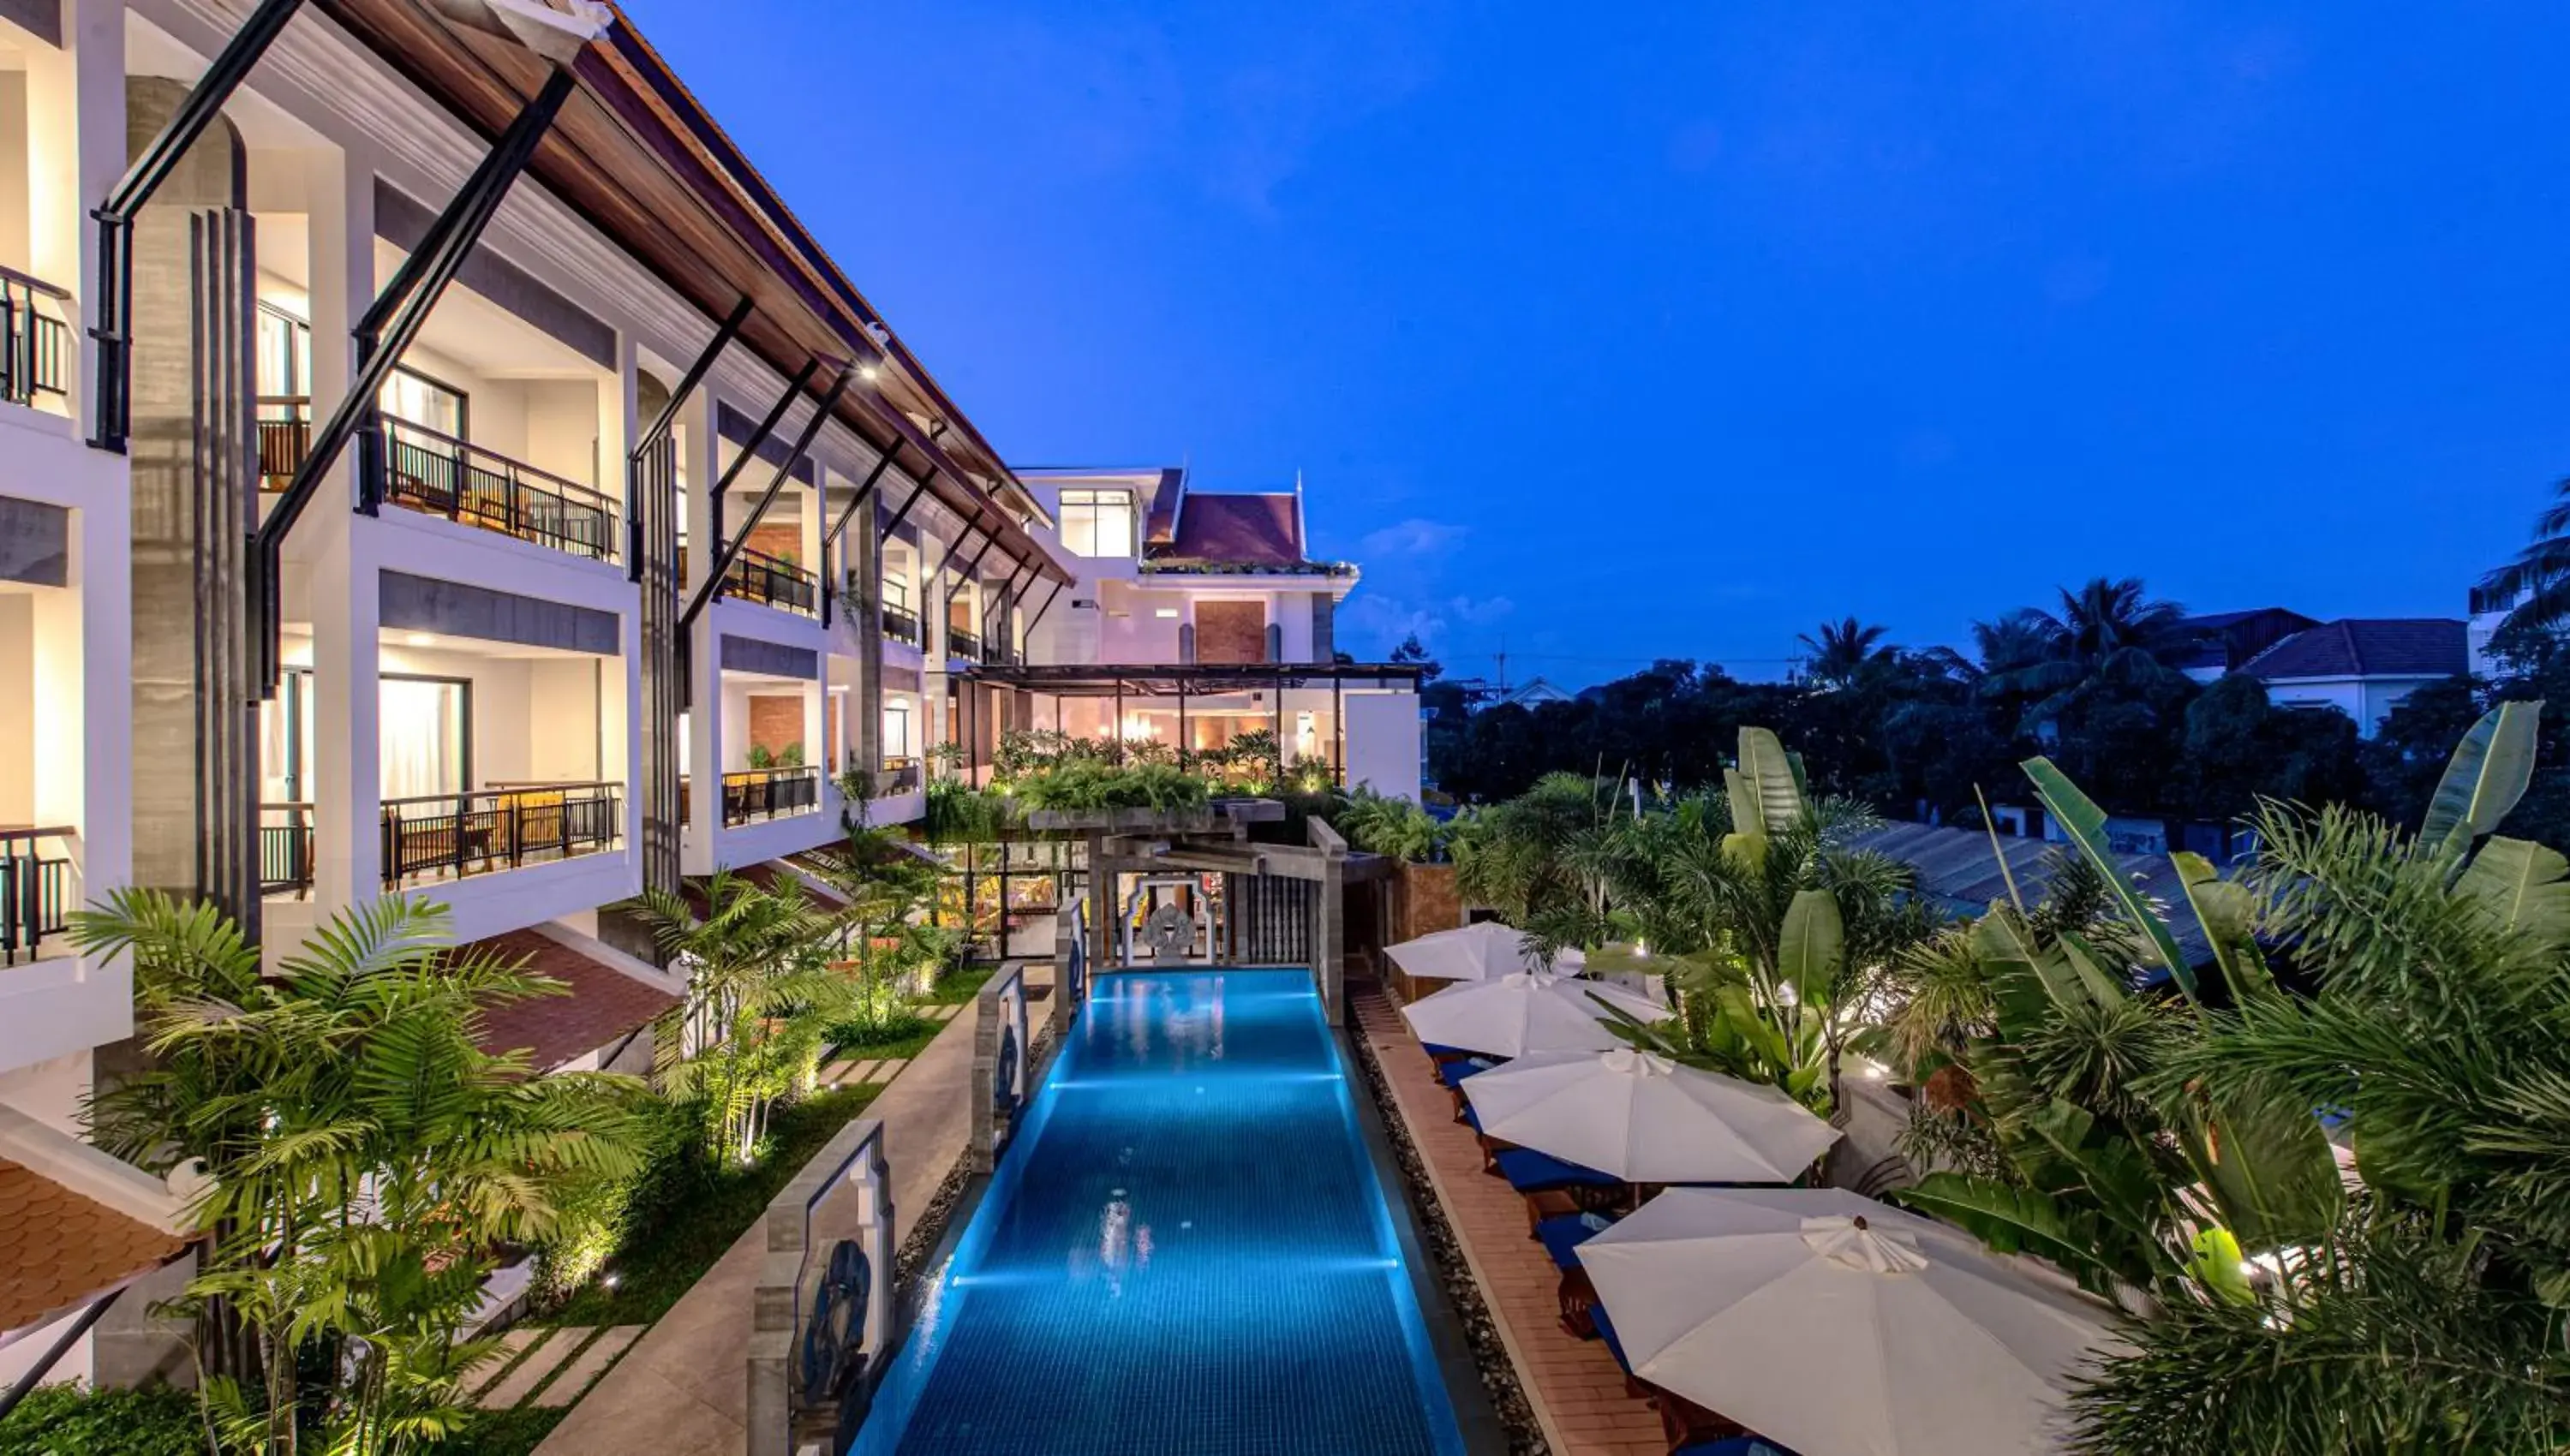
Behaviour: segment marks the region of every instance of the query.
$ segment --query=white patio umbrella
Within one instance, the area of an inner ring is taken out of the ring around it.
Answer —
[[[1516,1059],[1461,1083],[1486,1135],[1640,1183],[1787,1183],[1800,1175],[1842,1134],[1783,1091],[1691,1068],[1627,1045],[1604,1051],[1549,1053]]]
[[[1514,972],[1548,969],[1522,948],[1522,932],[1500,922],[1487,921],[1434,932],[1386,947],[1394,962],[1413,977],[1454,980],[1480,981]],[[1577,952],[1565,951],[1550,968],[1564,974],[1575,973],[1576,965],[1564,966],[1558,963]]]
[[[1604,1051],[1622,1044],[1601,1021],[1607,1015],[1600,1002],[1640,1021],[1654,1021],[1671,1015],[1669,1009],[1624,991],[1584,980],[1516,971],[1486,981],[1454,987],[1402,1007],[1402,1012],[1423,1042],[1510,1058],[1546,1051]]]
[[[1675,1189],[1578,1247],[1580,1257],[1634,1373],[1809,1456],[1888,1456],[2052,1450],[2060,1443],[2062,1393],[2083,1359],[2114,1344],[2108,1307],[2021,1263],[2000,1260],[1964,1233],[1840,1190]]]

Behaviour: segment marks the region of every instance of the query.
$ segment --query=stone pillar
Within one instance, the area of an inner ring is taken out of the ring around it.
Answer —
[[[1116,964],[1113,952],[1113,931],[1117,918],[1117,879],[1120,863],[1107,858],[1104,851],[1105,836],[1091,833],[1088,840],[1088,867],[1086,892],[1090,945],[1088,968],[1092,976]]]
[[[70,290],[78,300],[90,301],[97,273],[97,223],[88,215],[121,179],[129,160],[125,46],[126,5],[120,0],[61,0],[58,47],[29,46],[24,53],[29,147],[25,160],[29,229],[27,263],[33,275]],[[87,436],[95,420],[89,345],[84,337],[68,382],[72,414]],[[72,318],[75,335],[83,334],[84,316]]]
[[[857,720],[852,727],[849,741],[859,770],[871,779],[880,774],[884,750],[882,728],[883,706],[882,546],[878,528],[880,495],[900,478],[889,471],[877,482],[878,496],[861,506],[849,523],[842,544],[842,560],[859,590],[845,603],[858,639],[860,674],[851,696]]]
[[[243,546],[255,521],[255,441],[252,337],[254,260],[247,200],[247,156],[236,131],[218,122],[193,148],[134,225],[131,390],[134,874],[139,884],[212,901],[257,933],[255,691],[245,670]],[[182,82],[138,76],[126,86],[128,155],[151,146],[190,91]]]

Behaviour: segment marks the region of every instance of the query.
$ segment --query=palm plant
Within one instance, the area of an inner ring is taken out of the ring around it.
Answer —
[[[202,1341],[242,1329],[253,1356],[205,1381],[210,1413],[268,1456],[295,1451],[306,1401],[297,1387],[301,1352],[327,1346],[338,1381],[316,1405],[329,1449],[358,1456],[413,1450],[455,1428],[461,1375],[487,1348],[457,1338],[500,1244],[540,1237],[554,1224],[559,1193],[581,1180],[634,1171],[639,1082],[598,1072],[533,1078],[522,1056],[489,1054],[478,1045],[486,1005],[565,988],[487,953],[453,950],[443,909],[398,897],[336,914],[267,977],[258,951],[219,910],[128,889],[73,917],[72,936],[88,953],[132,955],[142,1033],[156,1065],[94,1095],[88,1115],[100,1145],[157,1172],[193,1162],[206,1176],[196,1215],[212,1238],[204,1269],[181,1303],[198,1315]]]
[[[1654,828],[1629,830],[1612,884],[1617,913],[1628,926],[1656,926],[1661,950],[1646,959],[1674,976],[1684,1012],[1670,1029],[1624,1024],[1625,1034],[1684,1061],[1776,1085],[1826,1111],[1841,1106],[1843,1060],[1859,1030],[1867,986],[1883,964],[1934,927],[1933,912],[1908,894],[1916,875],[1904,864],[1844,845],[1846,833],[1873,822],[1859,807],[1810,796],[1798,765],[1768,729],[1743,728],[1738,759],[1720,803],[1683,807]],[[1611,951],[1601,964],[1625,963]]]
[[[1363,851],[1413,863],[1429,863],[1444,856],[1449,828],[1412,800],[1385,796],[1363,785],[1347,793],[1333,818],[1351,845]]]
[[[2258,817],[2263,850],[2247,884],[2260,935],[2291,944],[2315,995],[2246,997],[2169,1056],[2158,1083],[2212,1097],[2268,1095],[2331,1110],[2355,1150],[2364,1187],[2345,1221],[2302,1245],[2273,1293],[2238,1311],[2185,1309],[2135,1330],[2138,1356],[2106,1365],[2079,1400],[2091,1450],[2148,1453],[2207,1448],[2247,1451],[2555,1451],[2570,1437],[2570,1352],[2565,1352],[2562,1309],[2570,1307],[2570,861],[2551,849],[2493,834],[2532,775],[2537,708],[2512,703],[2486,716],[2462,742],[2418,832],[2405,835],[2366,814],[2270,806]],[[2229,1370],[2229,1377],[2182,1396],[2169,1376],[2180,1366]]]
[[[754,1162],[772,1107],[810,1082],[826,1028],[846,1013],[854,994],[850,980],[830,969],[834,929],[799,891],[771,892],[747,879],[719,870],[702,885],[703,914],[681,895],[649,890],[636,903],[636,911],[669,961],[688,975],[681,1036],[662,1040],[655,1069],[665,1093],[699,1108],[704,1149],[719,1159]]]

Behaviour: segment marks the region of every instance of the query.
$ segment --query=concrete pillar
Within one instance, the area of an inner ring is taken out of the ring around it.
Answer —
[[[1088,932],[1090,938],[1089,969],[1091,976],[1116,964],[1112,933],[1117,916],[1117,878],[1121,864],[1106,857],[1104,835],[1091,834],[1088,839],[1087,909]]]
[[[720,776],[723,738],[718,639],[712,625],[715,608],[709,605],[688,630],[685,657],[690,687],[682,771],[687,781],[687,831],[683,839],[682,870],[689,876],[709,875],[715,867],[715,840],[720,828]],[[702,388],[684,407],[683,473],[686,484],[681,507],[686,526],[688,576],[678,592],[682,607],[703,584],[719,546],[713,529],[710,488],[719,477],[722,461],[716,425],[714,391]]]
[[[371,533],[362,533],[353,511],[356,445],[342,455],[288,541],[288,575],[302,582],[301,596],[313,630],[313,801],[315,805],[315,902],[319,913],[372,901],[381,893],[383,873],[380,767],[380,585]],[[356,367],[352,330],[376,294],[373,166],[363,155],[317,151],[303,154],[308,214],[311,372],[314,416],[325,419],[346,400]]]

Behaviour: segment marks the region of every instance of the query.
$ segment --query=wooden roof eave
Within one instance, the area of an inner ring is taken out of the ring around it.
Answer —
[[[903,373],[919,366],[895,336],[888,350],[865,327],[880,321],[776,200],[622,15],[601,41],[584,48],[572,69],[582,85],[529,165],[541,182],[708,318],[721,317],[745,290],[754,304],[739,339],[781,376],[790,377],[811,357],[854,362],[882,356]],[[487,136],[502,133],[542,84],[546,62],[515,44],[450,24],[412,0],[318,0],[327,15],[441,105]],[[870,389],[843,392],[836,417],[871,448],[888,453],[914,480],[933,473],[933,495],[959,515],[997,514],[1003,547],[1067,584],[1072,579],[973,483],[977,473],[1016,485],[969,421],[934,389],[922,402],[988,460],[980,473],[920,428],[900,404]]]

